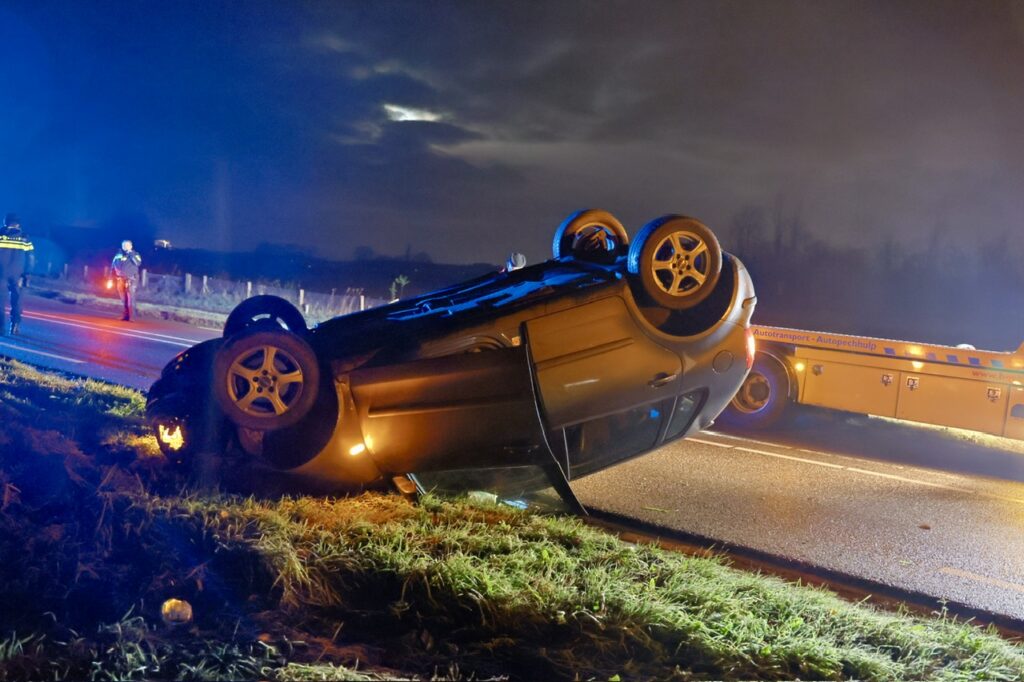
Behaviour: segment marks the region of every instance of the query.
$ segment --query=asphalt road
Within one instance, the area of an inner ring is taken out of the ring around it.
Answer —
[[[148,389],[166,363],[181,351],[203,340],[220,335],[219,330],[202,329],[175,322],[143,319],[129,323],[121,321],[118,317],[84,307],[29,295],[24,297],[24,315],[19,336],[0,336],[0,354],[37,365],[94,377],[141,389]]]
[[[804,409],[784,428],[756,435],[706,433],[572,484],[583,504],[712,540],[753,549],[1018,618],[1024,618],[1024,443],[882,420]],[[90,309],[29,296],[20,337],[0,337],[0,354],[41,365],[146,389],[176,352],[220,333],[175,322],[144,320],[129,324]]]
[[[803,411],[795,423],[781,433],[745,435],[708,432],[576,482],[572,486],[584,505],[739,547],[743,547],[1020,619],[1024,616],[1024,446],[999,439],[964,440],[969,434],[820,411]]]

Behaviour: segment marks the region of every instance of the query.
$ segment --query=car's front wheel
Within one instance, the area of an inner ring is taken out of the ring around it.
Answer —
[[[722,252],[718,240],[709,228],[696,219],[675,215],[668,215],[656,219],[645,225],[629,249],[628,268],[630,273],[639,277],[645,295],[655,303],[671,310],[683,310],[695,307],[708,298],[714,290],[722,271]]]
[[[216,401],[227,418],[237,426],[258,431],[273,431],[294,425],[309,413],[316,401],[320,382],[319,362],[314,352],[307,342],[298,335],[282,330],[255,328],[229,339],[218,351],[214,360],[213,390]]]

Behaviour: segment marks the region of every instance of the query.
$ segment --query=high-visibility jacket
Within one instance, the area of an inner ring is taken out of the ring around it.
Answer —
[[[112,272],[115,277],[131,280],[138,280],[141,263],[141,255],[134,250],[129,252],[119,251],[113,259],[111,267]]]
[[[34,247],[31,241],[18,232],[8,231],[0,235],[0,275],[6,278],[19,277],[30,269],[31,261],[33,255]]]

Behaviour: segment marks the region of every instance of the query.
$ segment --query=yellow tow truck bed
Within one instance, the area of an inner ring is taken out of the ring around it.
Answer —
[[[746,384],[738,393],[725,417],[729,420],[756,426],[767,415],[774,420],[782,410],[780,399],[836,409],[980,431],[1024,440],[1024,345],[1015,352],[997,352],[958,347],[757,325],[751,329],[757,344],[757,358]]]

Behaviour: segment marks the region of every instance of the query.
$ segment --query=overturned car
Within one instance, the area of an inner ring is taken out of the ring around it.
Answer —
[[[204,451],[233,451],[320,489],[352,490],[389,481],[395,476],[436,471],[533,467],[565,498],[573,497],[567,483],[707,427],[734,396],[749,371],[754,351],[748,325],[756,301],[750,277],[738,259],[722,252],[714,234],[698,220],[672,214],[647,223],[631,244],[622,223],[603,210],[575,212],[555,231],[552,260],[509,272],[500,272],[390,305],[334,318],[308,330],[299,310],[279,297],[259,296],[246,300],[229,315],[222,337],[199,344],[176,356],[150,390],[146,407],[164,454],[183,465]]]

